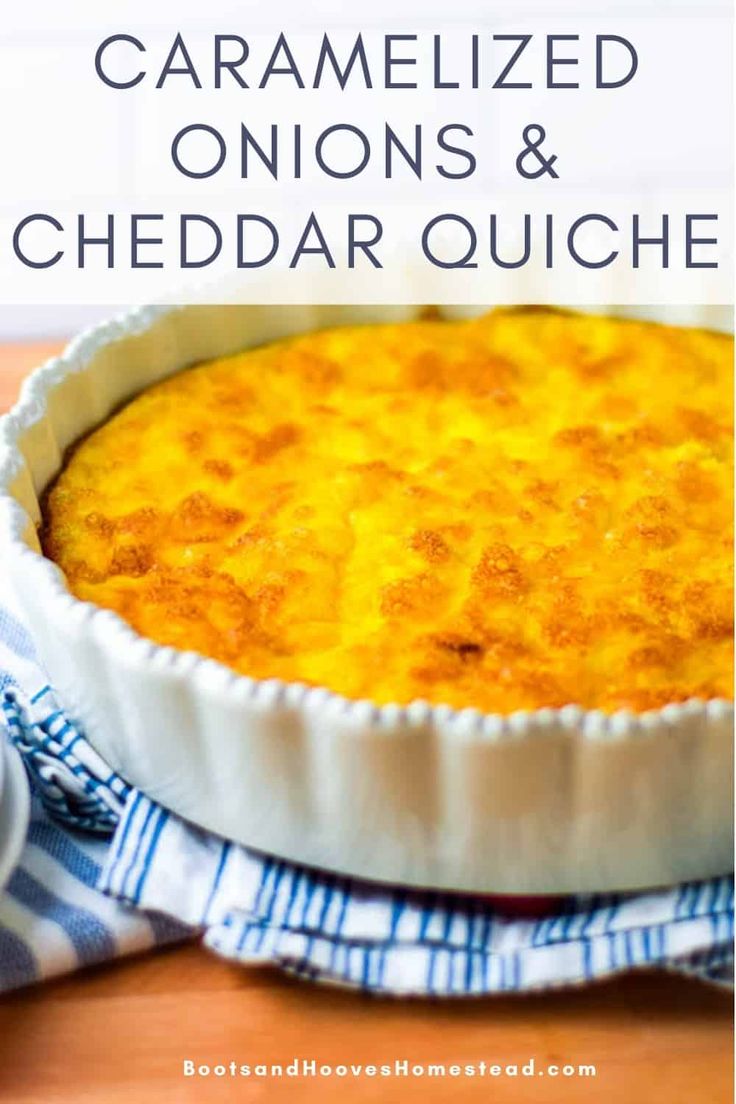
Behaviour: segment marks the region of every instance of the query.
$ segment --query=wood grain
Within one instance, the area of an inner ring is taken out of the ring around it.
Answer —
[[[48,341],[31,343],[17,342],[0,344],[0,412],[6,409],[15,401],[19,386],[24,376],[50,358],[61,352],[64,343],[59,341]]]
[[[471,1101],[620,1104],[727,1104],[732,1095],[732,1002],[729,995],[694,982],[656,974],[644,974],[564,993],[476,1001],[432,1002],[381,1000],[293,981],[268,968],[233,967],[190,944],[95,969],[5,997],[0,1004],[0,1099],[11,1104],[141,1104],[279,1101]],[[314,1058],[323,1063],[377,1063],[402,1057],[418,1063],[527,1062],[533,1055],[539,1068],[552,1063],[594,1063],[598,1071],[595,1079],[543,1078],[435,1080],[194,1080],[180,1076],[184,1058],[212,1065],[222,1062],[287,1064],[294,1056]],[[59,349],[58,343],[0,345],[0,409],[12,402],[23,374]]]

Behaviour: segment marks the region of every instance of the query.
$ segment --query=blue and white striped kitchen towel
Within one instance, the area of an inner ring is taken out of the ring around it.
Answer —
[[[61,710],[35,662],[30,640],[18,620],[0,610],[0,690],[7,736],[23,755],[36,793],[28,844],[0,902],[0,991],[159,943],[201,934],[206,945],[223,956],[245,963],[275,963],[296,974],[382,993],[444,996],[533,990],[582,983],[635,968],[660,967],[727,984],[733,977],[733,878],[727,877],[647,893],[566,899],[555,915],[537,920],[504,917],[488,900],[371,886],[264,857],[190,825],[146,798],[109,769]]]
[[[101,893],[97,887],[109,849],[109,841],[65,828],[51,819],[37,793],[32,794],[31,819],[26,846],[4,892],[0,891],[0,992],[181,939],[190,936],[189,930],[169,917],[131,908]]]

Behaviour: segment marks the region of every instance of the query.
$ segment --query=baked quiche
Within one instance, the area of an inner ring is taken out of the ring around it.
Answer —
[[[148,639],[213,658],[244,674],[322,686],[349,698],[405,704],[415,699],[500,713],[575,703],[588,708],[645,710],[691,698],[732,697],[732,339],[715,333],[570,313],[503,309],[469,321],[435,320],[337,328],[288,339],[185,370],[139,395],[74,448],[46,498],[43,543],[78,598],[110,608]]]

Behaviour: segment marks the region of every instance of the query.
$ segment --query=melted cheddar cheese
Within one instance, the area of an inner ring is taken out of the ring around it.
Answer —
[[[140,395],[77,446],[47,497],[44,551],[62,567],[74,595],[117,612],[144,637],[214,658],[247,675],[321,685],[350,698],[403,703],[416,699],[499,712],[576,703],[587,707],[647,709],[691,697],[731,696],[732,589],[731,412],[732,340],[709,332],[547,311],[498,311],[469,322],[424,321],[331,329],[272,344],[185,370]]]

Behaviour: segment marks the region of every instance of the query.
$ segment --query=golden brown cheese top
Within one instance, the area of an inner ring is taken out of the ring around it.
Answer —
[[[732,696],[731,339],[708,332],[543,311],[499,311],[469,322],[426,321],[333,329],[287,340],[188,369],[143,393],[77,446],[48,497],[44,549],[63,568],[74,595],[116,611],[146,638],[215,658],[246,675],[318,684],[351,698],[403,703],[416,699],[499,712],[576,703],[587,707],[647,709],[691,697]]]

